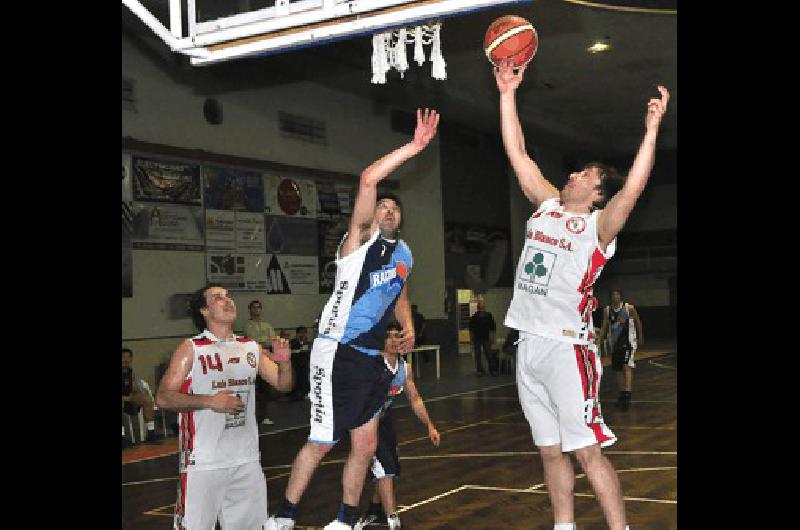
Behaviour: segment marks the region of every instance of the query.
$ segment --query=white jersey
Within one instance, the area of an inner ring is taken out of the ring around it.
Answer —
[[[559,198],[545,200],[526,223],[526,238],[516,271],[513,297],[504,322],[506,326],[537,335],[574,344],[589,344],[593,338],[592,311],[598,306],[593,294],[594,284],[607,261],[615,252],[616,238],[608,244],[605,253],[599,247],[597,229],[598,209],[589,214],[570,213],[565,211]]]
[[[192,367],[181,388],[181,392],[196,395],[212,395],[224,389],[233,390],[245,404],[244,412],[236,414],[219,413],[209,409],[205,409],[179,413],[180,449],[179,472],[187,470],[209,470],[237,466],[260,459],[257,425],[255,415],[255,384],[260,356],[258,344],[254,340],[235,336],[231,339],[219,339],[206,329],[202,334],[192,338],[193,358]]]

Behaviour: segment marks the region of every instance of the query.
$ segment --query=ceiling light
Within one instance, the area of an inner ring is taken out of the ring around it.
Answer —
[[[610,49],[610,45],[604,42],[598,41],[594,43],[594,44],[587,48],[587,51],[592,54],[606,51]]]

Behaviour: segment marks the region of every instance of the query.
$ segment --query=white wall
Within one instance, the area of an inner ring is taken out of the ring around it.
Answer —
[[[122,110],[122,136],[148,142],[358,175],[371,162],[409,140],[409,136],[391,131],[388,112],[374,115],[371,101],[306,82],[212,95],[222,104],[224,122],[215,126],[205,122],[202,110],[206,95],[189,86],[179,85],[156,64],[122,36],[122,75],[135,81],[137,112]],[[122,341],[134,351],[134,367],[142,377],[153,383],[153,367],[180,339],[194,332],[190,319],[168,320],[168,300],[173,293],[194,291],[205,283],[204,254],[200,252],[133,250],[133,298],[122,299],[122,334],[124,339],[154,338],[150,340]],[[398,194],[407,209],[401,237],[408,242],[414,255],[414,265],[409,286],[411,299],[428,318],[444,318],[442,303],[444,292],[444,253],[438,143],[435,139],[423,153],[396,171],[391,178],[399,182]],[[265,318],[278,328],[312,324],[329,295],[266,295],[262,293],[235,293],[233,297],[239,309],[240,320],[247,317],[247,303],[256,297],[263,302]],[[328,145],[319,145],[284,139],[278,132],[278,111],[308,116],[326,122]]]

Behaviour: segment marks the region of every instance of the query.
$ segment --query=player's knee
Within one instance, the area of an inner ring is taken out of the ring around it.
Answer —
[[[595,444],[590,446],[578,449],[575,451],[575,455],[581,467],[585,469],[603,457],[599,445]]]
[[[353,454],[367,459],[373,456],[377,448],[377,436],[360,436],[353,439],[351,445]]]
[[[322,459],[334,446],[336,444],[325,444],[310,442],[310,441],[306,443],[307,450],[310,454],[310,455],[318,461]]]
[[[561,445],[554,445],[552,446],[542,446],[538,448],[541,456],[542,460],[546,462],[555,462],[559,461],[564,458],[564,454],[561,450]]]

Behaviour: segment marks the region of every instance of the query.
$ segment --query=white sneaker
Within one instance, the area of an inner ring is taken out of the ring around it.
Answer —
[[[287,518],[281,518],[274,516],[272,516],[267,519],[265,530],[294,530],[294,520]]]
[[[337,520],[335,520],[323,527],[323,530],[353,530],[353,527],[342,522]]]
[[[387,517],[387,521],[389,529],[392,530],[403,528],[402,527],[400,520],[397,514],[393,513]]]
[[[263,425],[273,425],[274,423],[275,422],[268,418],[265,418],[262,422]]]

